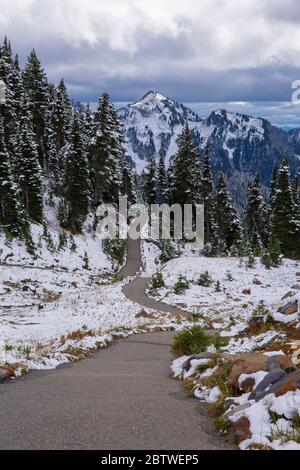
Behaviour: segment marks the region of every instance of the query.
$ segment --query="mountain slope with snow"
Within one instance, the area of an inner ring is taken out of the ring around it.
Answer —
[[[207,119],[200,118],[197,114],[181,104],[166,97],[155,91],[149,91],[142,99],[119,110],[119,115],[124,127],[127,142],[126,151],[135,164],[138,174],[144,169],[150,156],[159,154],[160,149],[165,149],[168,162],[177,150],[177,139],[183,125],[187,120],[194,133],[195,140],[201,151],[209,144],[211,154],[214,173],[222,169],[234,183],[236,179],[243,181],[246,176],[253,176],[257,171],[261,172],[263,182],[268,185],[272,169],[274,163],[279,164],[286,152],[290,155],[291,170],[295,171],[299,162],[298,154],[299,139],[290,135],[273,125],[265,119],[230,112],[222,109],[213,111]]]
[[[200,128],[203,120],[195,113],[183,105],[167,98],[155,91],[149,91],[142,99],[119,110],[119,115],[124,127],[127,142],[126,145],[126,150],[134,162],[138,173],[144,169],[150,156],[154,154],[158,155],[162,147],[166,151],[168,160],[176,151],[177,147],[176,140],[184,124],[187,120],[191,127],[196,129]]]

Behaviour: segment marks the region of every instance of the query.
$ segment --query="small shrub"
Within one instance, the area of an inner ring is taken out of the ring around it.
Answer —
[[[66,226],[67,216],[67,207],[65,201],[61,200],[60,201],[58,207],[58,212],[57,216],[61,226],[63,227]]]
[[[272,261],[269,253],[267,252],[263,252],[260,259],[261,263],[265,266],[266,269],[270,269],[272,266]]]
[[[264,301],[262,300],[260,300],[258,304],[252,312],[252,317],[262,316],[268,313],[268,310],[266,305]]]
[[[204,271],[206,272],[201,273],[197,281],[197,284],[198,286],[207,287],[211,286],[212,282],[213,284],[213,280],[212,278],[208,272],[209,271]]]
[[[195,322],[193,323],[198,323],[203,317],[203,313],[199,312],[195,312],[191,313],[188,317],[188,321]]]
[[[163,278],[163,274],[161,273],[157,273],[152,276],[152,288],[157,289],[165,286],[165,283]]]
[[[229,271],[226,272],[226,278],[225,276],[226,281],[232,282],[234,279],[232,273]]]
[[[63,232],[59,234],[59,243],[58,250],[61,250],[65,248],[67,244],[67,237],[65,233],[66,232]]]
[[[179,356],[186,355],[193,355],[205,351],[207,347],[211,341],[210,337],[208,336],[200,326],[194,326],[190,329],[184,330],[176,335],[173,342],[172,349],[173,353]]]
[[[250,269],[252,269],[254,267],[255,263],[255,258],[253,254],[253,253],[250,252],[248,256],[247,262],[246,263],[246,267]]]
[[[189,288],[189,281],[184,276],[180,275],[174,287],[174,290],[176,294],[179,294],[183,292],[187,289]]]
[[[231,425],[231,421],[225,417],[223,416],[221,416],[217,418],[216,419],[214,422],[216,428],[220,434],[220,435],[224,435],[227,434],[228,430],[229,430]]]
[[[77,248],[77,246],[74,238],[73,235],[70,235],[70,248],[72,252],[76,252]]]
[[[103,240],[103,244],[104,252],[111,258],[121,264],[123,263],[126,251],[126,240],[116,239],[106,239],[108,240]]]
[[[261,263],[267,268],[265,269],[269,269],[272,267],[278,267],[282,262],[282,258],[280,244],[279,239],[272,235],[268,243],[267,249],[262,253],[261,258]]]
[[[87,253],[85,250],[83,261],[83,269],[89,270],[89,258]]]
[[[165,240],[163,241],[162,241],[160,246],[161,248],[160,262],[165,263],[169,261],[178,257],[180,253],[178,251],[170,241],[166,240]]]
[[[213,403],[213,408],[217,414],[223,414],[225,410],[224,409],[224,405],[227,398],[231,397],[233,392],[232,387],[228,383],[228,378],[232,368],[232,364],[229,362],[224,362],[220,361],[218,365],[218,370],[211,376],[204,379],[203,383],[210,388],[218,386],[221,392],[221,395],[218,401],[214,405]]]
[[[295,414],[292,419],[292,424],[294,428],[299,428],[299,432],[300,430],[300,414]]]
[[[48,229],[48,224],[44,220],[43,225],[43,237],[46,242],[46,245],[49,251],[54,252],[55,250],[55,248],[53,240],[51,235]]]
[[[212,343],[215,347],[217,351],[218,350],[228,345],[229,341],[229,338],[227,337],[223,337],[219,335],[216,335],[212,337]]]
[[[216,281],[215,286],[215,292],[220,292],[222,291],[220,281]]]

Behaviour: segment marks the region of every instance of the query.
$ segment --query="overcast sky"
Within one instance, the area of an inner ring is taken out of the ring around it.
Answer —
[[[291,85],[294,80],[300,79],[300,15],[299,0],[192,0],[0,0],[0,31],[11,39],[15,51],[19,52],[22,63],[33,46],[37,51],[50,79],[57,82],[63,75],[73,96],[83,101],[95,101],[103,90],[109,91],[114,101],[131,101],[139,98],[150,88],[158,89],[162,93],[183,102],[273,102],[271,113],[286,113],[292,92]],[[288,112],[292,120],[296,109],[290,108]]]

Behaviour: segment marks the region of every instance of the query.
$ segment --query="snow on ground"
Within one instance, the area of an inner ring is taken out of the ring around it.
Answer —
[[[213,280],[213,287],[206,288],[199,286],[193,286],[181,295],[171,294],[164,298],[164,301],[170,303],[172,302],[177,303],[184,302],[190,307],[201,304],[208,304],[213,300],[214,303],[227,301],[229,294],[237,303],[239,297],[243,300],[249,300],[249,295],[242,294],[242,291],[247,288],[251,288],[251,301],[256,301],[263,300],[267,303],[271,303],[276,299],[286,294],[288,288],[296,282],[296,273],[300,268],[300,263],[285,259],[282,266],[268,270],[257,260],[255,266],[247,269],[240,262],[239,258],[215,258],[188,256],[182,256],[171,261],[166,264],[162,271],[167,287],[173,287],[178,279],[179,275],[185,276],[188,280],[196,282],[200,275],[206,271],[210,274]],[[215,292],[215,282],[220,281],[222,292]],[[256,285],[252,283],[256,277],[263,283],[260,285]]]
[[[295,347],[299,354],[299,341],[292,340],[287,336],[286,323],[290,329],[299,327],[299,307],[297,313],[287,314],[279,313],[278,308],[292,301],[300,301],[300,274],[299,263],[285,258],[281,266],[268,270],[257,259],[254,268],[249,268],[237,258],[208,258],[188,255],[170,261],[161,269],[166,287],[151,292],[156,297],[169,304],[177,305],[191,313],[197,313],[194,317],[195,323],[210,329],[214,329],[222,336],[228,336],[229,342],[220,349],[215,359],[221,354],[223,358],[217,365],[213,361],[202,356],[196,357],[183,356],[174,360],[171,367],[174,377],[187,381],[189,389],[193,383],[194,397],[209,404],[218,403],[222,394],[220,387],[226,389],[226,378],[221,375],[218,383],[216,378],[229,352],[231,358],[239,354],[259,350],[265,356],[286,355],[282,348],[287,351],[294,364],[299,364],[292,353]],[[232,423],[238,422],[240,418],[248,419],[251,437],[241,441],[239,445],[241,449],[266,448],[277,450],[300,450],[300,429],[299,425],[300,407],[300,389],[292,391],[288,391],[281,396],[276,396],[272,393],[257,401],[249,399],[249,393],[242,393],[238,396],[230,396],[226,399],[232,404],[226,409],[229,414],[227,419]],[[260,332],[247,329],[250,319],[255,316],[270,317],[277,323],[275,328],[272,323]],[[254,380],[254,388],[267,376],[267,371],[261,370],[251,374],[241,374],[238,381],[239,386],[247,380]],[[175,288],[180,275],[189,281],[189,287],[176,294]],[[197,284],[200,275],[207,271],[212,281],[208,288]],[[213,352],[211,345],[206,351]],[[215,378],[209,382],[210,377]]]
[[[257,402],[244,400],[250,405],[246,409],[238,411],[229,417],[230,422],[236,422],[242,417],[248,418],[250,425],[250,430],[252,434],[251,438],[242,441],[240,445],[241,450],[246,450],[254,445],[264,445],[275,450],[300,450],[300,444],[296,442],[299,438],[291,420],[295,417],[300,416],[300,390],[292,392],[290,391],[276,398],[274,394],[270,394]],[[239,396],[238,402],[241,401]]]
[[[198,313],[194,320],[184,321],[144,309],[127,299],[122,292],[123,282],[114,282],[114,278],[108,274],[112,267],[101,246],[89,233],[76,238],[76,252],[68,243],[74,243],[70,238],[66,247],[51,252],[40,226],[33,226],[34,240],[39,240],[36,260],[29,256],[23,245],[16,241],[9,243],[0,238],[1,260],[12,265],[0,265],[0,345],[1,361],[10,364],[18,362],[32,369],[49,369],[85,356],[106,345],[116,338],[159,328],[180,330],[192,326],[195,320],[200,325],[217,331],[223,336],[231,336],[227,346],[223,346],[222,350],[234,354],[265,348],[271,342],[285,336],[283,332],[273,329],[254,335],[241,334],[253,314],[253,310],[262,300],[275,319],[281,321],[280,315],[295,323],[296,315],[282,315],[277,312],[278,306],[291,300],[281,298],[290,291],[293,299],[300,299],[296,282],[300,282],[299,263],[284,259],[282,267],[266,270],[257,259],[254,268],[247,268],[237,258],[204,258],[189,253],[166,263],[162,268],[159,262],[160,251],[155,243],[142,242],[143,276],[150,277],[161,268],[166,286],[156,291],[156,297],[167,303],[177,305],[191,313]],[[249,420],[252,437],[241,442],[240,449],[247,449],[254,445],[264,445],[274,449],[299,449],[291,420],[296,413],[300,414],[300,390],[277,397],[271,394],[256,402],[248,400],[249,392],[233,398],[231,422],[244,415]],[[192,359],[189,370],[182,370],[188,356],[174,360],[172,367],[173,376],[191,381],[201,366],[199,379],[204,380],[212,376],[219,368],[206,359]],[[198,385],[194,391],[195,397],[210,404],[217,402],[222,392],[217,384],[212,387]],[[180,275],[186,277],[190,287],[178,295],[173,290]],[[207,270],[213,281],[209,287],[197,286],[198,277]],[[266,375],[263,370],[249,376],[257,386]],[[60,241],[53,231],[52,241],[56,247]],[[244,404],[248,407],[234,412],[234,408]],[[89,265],[87,270],[84,252],[88,253]],[[210,347],[211,354],[216,350]],[[277,418],[272,420],[272,413]]]
[[[42,226],[37,224],[31,224],[31,231],[35,247],[35,252],[33,256],[29,254],[24,242],[16,240],[8,241],[1,232],[0,235],[0,263],[32,266],[39,267],[58,267],[69,271],[78,270],[83,270],[86,264],[87,259],[88,269],[96,273],[103,272],[111,272],[112,268],[112,262],[103,251],[101,241],[91,233],[85,232],[84,234],[72,236],[69,232],[64,232],[66,236],[65,245],[60,247],[59,233],[64,233],[49,229],[47,235],[44,234],[44,230]]]
[[[182,256],[168,262],[161,270],[166,287],[159,289],[155,297],[166,303],[178,306],[190,312],[196,312],[204,318],[210,328],[222,330],[221,335],[234,336],[244,329],[247,322],[261,300],[274,316],[275,320],[292,322],[297,318],[297,314],[292,316],[282,315],[277,312],[278,306],[289,301],[289,299],[281,300],[290,290],[297,299],[300,287],[293,289],[299,278],[300,264],[292,260],[284,259],[282,265],[277,268],[266,269],[257,258],[254,268],[248,268],[237,258],[213,258],[201,257],[190,254],[189,256]],[[180,275],[186,278],[189,282],[189,288],[177,294],[173,291]],[[201,273],[205,272],[207,270],[212,279],[211,285],[207,287],[197,285],[197,281]],[[246,346],[244,350],[250,350]]]
[[[0,341],[6,352],[6,363],[21,362],[26,364],[31,368],[51,368],[70,360],[72,355],[71,349],[93,349],[112,340],[112,332],[126,335],[136,332],[142,328],[150,328],[163,323],[165,327],[171,326],[173,320],[167,315],[152,314],[148,316],[138,315],[142,310],[140,306],[127,299],[122,292],[122,283],[114,283],[102,285],[105,281],[100,277],[81,272],[68,273],[57,270],[33,269],[14,267],[0,266]]]
[[[300,390],[288,391],[279,397],[272,393],[257,401],[249,399],[250,393],[243,393],[238,396],[227,396],[226,401],[230,404],[226,409],[224,416],[230,423],[236,423],[242,418],[246,418],[249,423],[249,430],[252,436],[240,441],[239,446],[241,450],[265,447],[276,450],[300,450],[300,429],[299,425],[300,409]],[[171,365],[171,370],[174,377],[178,379],[189,380],[193,380],[193,392],[196,399],[211,404],[217,403],[220,398],[222,393],[218,385],[211,387],[203,384],[203,380],[210,377],[218,371],[218,365],[209,368],[210,359],[191,359],[191,356],[185,356],[174,359]],[[254,387],[258,386],[263,379],[269,374],[264,371],[259,371],[252,374],[242,374],[239,378],[239,384],[243,383],[246,379],[252,378],[255,383]],[[185,370],[185,365],[189,359],[190,367]],[[206,364],[208,368],[204,372],[200,372]],[[197,370],[200,365],[201,369]]]
[[[141,245],[142,249],[142,258],[143,270],[141,273],[141,277],[150,277],[154,275],[159,268],[161,263],[160,264],[159,258],[161,254],[161,250],[155,243],[143,241]]]

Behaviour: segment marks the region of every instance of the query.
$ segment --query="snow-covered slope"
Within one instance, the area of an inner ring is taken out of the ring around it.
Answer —
[[[178,135],[187,120],[192,128],[200,128],[203,120],[195,113],[183,105],[176,102],[166,97],[155,91],[150,90],[142,99],[119,110],[119,115],[123,123],[127,141],[126,146],[127,153],[130,155],[136,165],[137,172],[140,173],[144,168],[149,157],[154,154],[158,155],[159,151],[163,148],[167,151],[167,158],[170,158],[176,151],[177,146],[176,142]]]
[[[195,113],[183,105],[154,91],[149,91],[142,99],[119,110],[119,114],[124,127],[127,142],[126,147],[127,152],[134,162],[138,173],[142,171],[151,155],[157,155],[162,147],[167,153],[167,161],[173,156],[177,148],[177,138],[186,120],[193,130],[196,142],[201,150],[208,144],[211,152],[213,168],[216,171],[222,169],[230,178],[243,180],[244,175],[254,175],[257,171],[261,172],[263,181],[268,184],[274,162],[279,164],[285,153],[289,154],[292,171],[294,171],[299,163],[296,134],[294,138],[282,130],[272,125],[265,119],[230,112],[222,109],[213,111],[207,119],[202,119]]]

